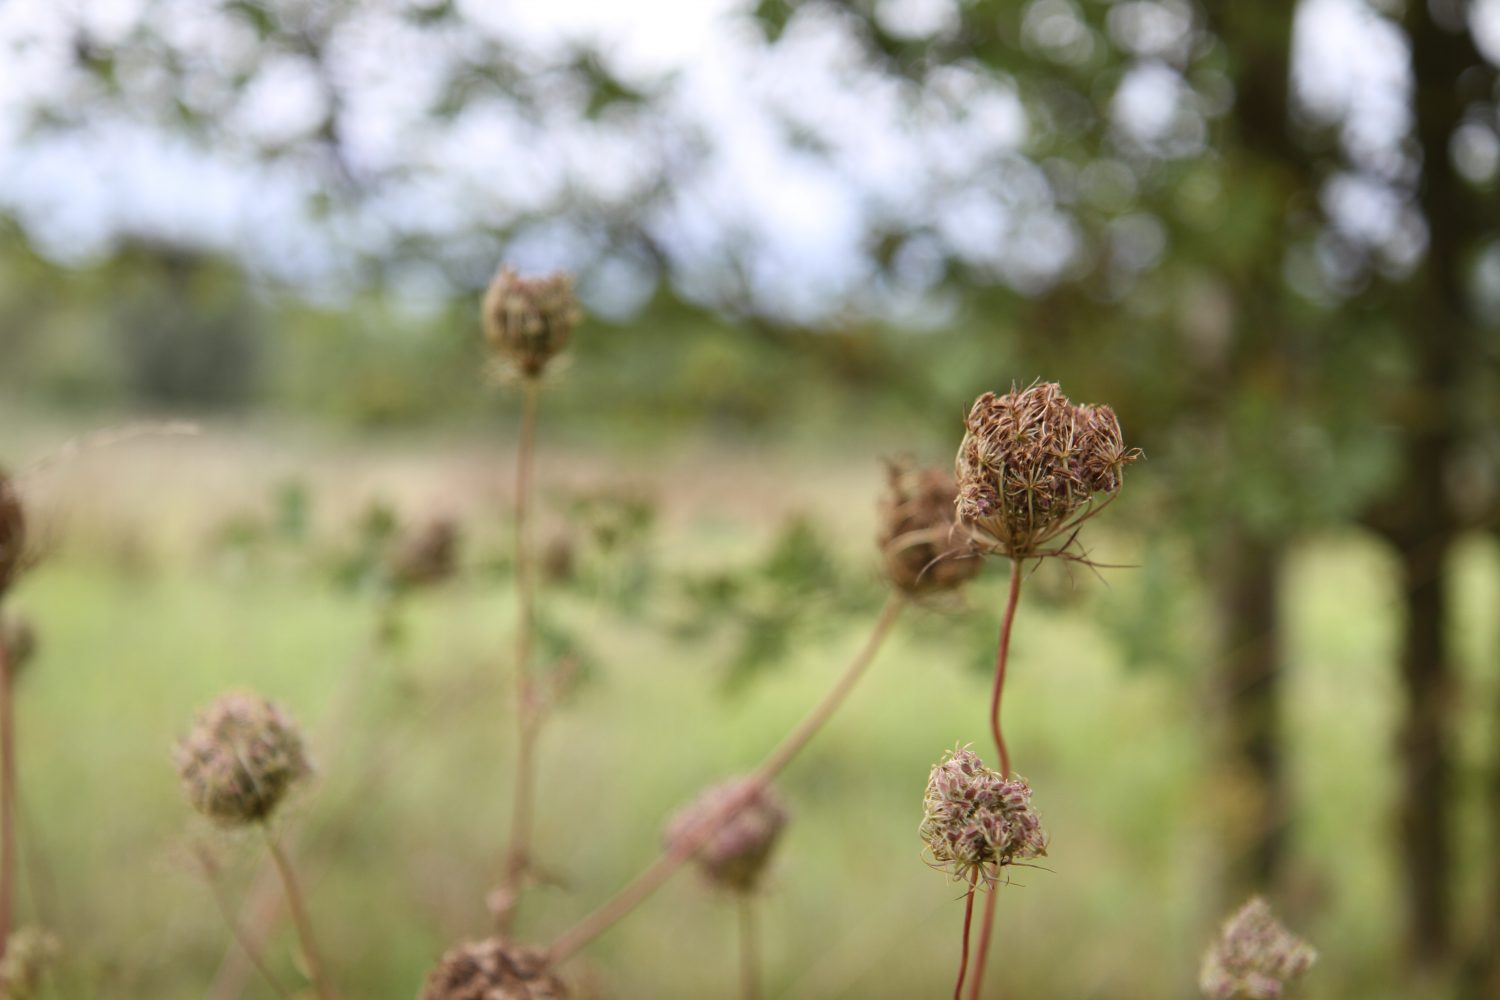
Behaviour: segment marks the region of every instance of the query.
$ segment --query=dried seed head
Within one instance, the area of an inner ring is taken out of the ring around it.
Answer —
[[[1119,491],[1124,466],[1140,457],[1137,450],[1125,448],[1117,419],[1109,406],[1073,406],[1055,383],[1040,383],[999,396],[987,392],[977,399],[965,421],[966,431],[955,462],[958,481],[957,514],[983,548],[1015,559],[1049,554],[1041,546],[1080,525],[1100,496],[1111,497]]]
[[[569,994],[563,982],[547,968],[545,953],[539,949],[522,947],[491,939],[458,946],[445,953],[426,981],[418,1000],[564,1000]]]
[[[0,619],[0,646],[4,646],[8,667],[14,679],[35,655],[37,643],[35,631],[29,620],[18,616],[7,616]]]
[[[268,819],[293,785],[311,772],[298,727],[278,706],[252,693],[229,693],[198,714],[193,730],[177,744],[175,758],[184,790],[195,808],[220,825],[233,827]]]
[[[955,531],[956,486],[951,475],[941,468],[913,469],[905,462],[889,462],[888,467],[889,491],[882,501],[878,542],[884,555],[885,573],[892,584],[909,596],[922,596],[953,590],[977,574],[982,562],[965,534]]]
[[[26,541],[26,522],[24,509],[14,483],[4,471],[0,469],[0,599],[9,590],[23,567],[23,559]]]
[[[512,268],[502,267],[488,288],[482,307],[486,338],[491,348],[524,378],[533,379],[539,377],[550,360],[566,347],[571,330],[582,317],[574,295],[571,277],[561,273],[535,278],[522,278]]]
[[[924,815],[918,832],[925,842],[935,867],[949,871],[956,880],[971,882],[977,877],[987,882],[996,880],[1000,867],[1046,856],[1046,840],[1039,818],[1030,803],[1031,789],[1022,777],[1007,778],[983,765],[981,758],[966,748],[960,747],[946,753],[942,761],[932,768],[924,797]]]
[[[1220,937],[1205,953],[1200,971],[1200,989],[1208,1000],[1274,1000],[1283,996],[1287,982],[1305,973],[1316,961],[1317,951],[1278,922],[1266,901],[1258,896],[1249,900],[1225,922]]]
[[[701,872],[712,883],[737,892],[750,892],[756,887],[777,840],[788,819],[788,814],[780,798],[771,787],[754,778],[737,778],[709,788],[669,820],[663,838],[669,850],[701,841],[696,856]]]
[[[436,585],[452,577],[456,570],[458,542],[458,531],[453,521],[447,518],[437,518],[427,523],[424,527],[400,540],[390,555],[387,568],[391,580],[401,589],[413,589]]]
[[[8,1000],[28,1000],[41,996],[44,985],[61,956],[61,945],[54,934],[34,928],[22,928],[11,935],[7,943],[4,958],[0,960],[0,996]]]

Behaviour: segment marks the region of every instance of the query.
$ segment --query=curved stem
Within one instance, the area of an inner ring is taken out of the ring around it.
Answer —
[[[257,943],[249,937],[227,895],[219,875],[218,869],[208,852],[200,846],[195,846],[194,852],[222,917],[229,929],[234,942],[242,949],[244,954],[279,997],[286,998],[290,995],[263,960]]]
[[[13,687],[13,674],[10,653],[2,635],[0,637],[0,956],[4,955],[8,945],[13,922],[17,859],[15,830],[16,780]]]
[[[263,823],[262,827],[270,854],[281,879],[311,981],[319,1000],[334,1000],[334,994],[328,982],[306,907],[293,868],[269,826]]]
[[[986,967],[994,923],[999,886],[998,882],[989,885],[985,904],[984,917],[980,935],[978,952],[976,958],[969,996],[969,1000],[979,1000]]]
[[[978,878],[977,868],[972,875],[969,888],[966,894],[966,901],[962,937],[961,957],[959,970],[953,994],[954,1000],[961,1000],[963,987],[968,967],[970,941],[974,899]]]
[[[740,969],[740,990],[741,1000],[757,1000],[760,995],[759,980],[759,954],[757,930],[754,910],[755,898],[750,892],[740,893],[738,905],[739,915],[740,947],[741,964]]]
[[[1002,622],[997,650],[995,674],[990,707],[990,727],[999,757],[999,769],[1003,777],[1010,777],[1009,754],[1002,734],[1000,718],[1001,700],[1006,674],[1007,663],[1013,623],[1018,603],[1023,566],[1021,560],[1012,560],[1008,596]]]
[[[843,701],[872,662],[906,603],[899,595],[892,594],[883,608],[869,637],[834,686],[793,731],[776,747],[743,785],[741,794],[726,801],[724,808],[676,840],[649,866],[615,895],[557,938],[548,951],[553,964],[565,961],[647,899],[685,863],[695,855],[720,826],[774,779],[807,744]]]
[[[522,384],[522,410],[515,483],[514,514],[514,556],[517,603],[516,642],[514,663],[517,742],[510,831],[499,891],[502,907],[496,912],[497,931],[503,936],[508,935],[516,914],[520,893],[530,866],[531,836],[534,819],[536,743],[540,721],[530,673],[534,630],[534,586],[530,563],[528,520],[535,446],[538,389],[536,379],[526,378]]]

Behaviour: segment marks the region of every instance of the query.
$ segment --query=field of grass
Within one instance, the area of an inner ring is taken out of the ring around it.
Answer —
[[[15,604],[37,623],[43,647],[19,691],[24,917],[56,929],[67,947],[57,998],[203,996],[229,940],[195,857],[207,847],[237,899],[263,856],[258,841],[209,830],[179,792],[169,750],[198,708],[227,687],[251,687],[285,704],[309,731],[319,779],[286,810],[335,982],[347,997],[410,997],[445,946],[482,933],[504,843],[513,739],[508,681],[512,596],[503,575],[483,572],[484,554],[503,550],[511,457],[501,441],[293,442],[280,431],[221,430],[192,439],[142,442],[74,460],[26,480],[52,553],[18,591]],[[1008,739],[1052,839],[1045,870],[1023,870],[1003,893],[990,981],[994,996],[1104,998],[1193,996],[1198,956],[1222,914],[1213,890],[1219,836],[1236,811],[1235,779],[1213,769],[1213,691],[1201,653],[1209,631],[1198,585],[1168,540],[1132,537],[1128,501],[1092,540],[1100,561],[1141,564],[1096,576],[1044,567],[1021,607],[1006,698]],[[628,488],[655,496],[662,510],[645,546],[661,580],[752,560],[792,513],[819,524],[867,601],[829,611],[783,658],[730,692],[724,684],[730,638],[675,634],[695,606],[660,582],[647,610],[573,591],[542,600],[591,650],[591,675],[544,735],[539,849],[560,882],[527,898],[522,935],[544,942],[606,897],[654,854],[662,819],[704,784],[752,765],[825,689],[860,643],[879,602],[872,537],[884,446],[842,449],[838,457],[718,443],[626,454],[575,444],[542,456],[543,538],[565,527],[545,498],[561,489]],[[933,998],[949,992],[963,905],[958,887],[922,863],[916,831],[927,768],[958,741],[984,753],[987,679],[979,667],[1003,597],[1003,568],[992,567],[958,607],[910,613],[855,696],[779,783],[793,813],[762,899],[767,995],[790,998]],[[1367,538],[1313,538],[1289,568],[1290,750],[1295,791],[1294,876],[1280,909],[1322,952],[1307,997],[1394,998],[1400,919],[1393,856],[1394,591],[1386,555]],[[302,475],[314,500],[312,538],[342,539],[360,506],[377,495],[414,514],[439,510],[462,519],[470,573],[404,608],[404,642],[388,653],[370,653],[375,603],[286,552],[244,554],[214,543],[227,519],[265,510],[275,483]],[[683,998],[733,995],[734,905],[685,873],[569,968],[605,996]],[[1471,901],[1488,858],[1479,806],[1500,655],[1490,610],[1500,605],[1500,561],[1492,544],[1471,543],[1458,561],[1456,630],[1464,661],[1462,889]],[[293,980],[291,934],[280,931],[270,953],[281,977]],[[1128,628],[1164,601],[1170,636]],[[48,437],[5,440],[20,466]],[[252,978],[245,997],[275,995]]]

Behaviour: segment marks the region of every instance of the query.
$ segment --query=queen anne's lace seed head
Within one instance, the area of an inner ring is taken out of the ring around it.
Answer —
[[[1030,804],[1031,789],[1022,777],[1006,777],[984,765],[978,755],[961,746],[949,752],[931,771],[924,798],[924,814],[919,830],[934,866],[950,872],[956,880],[972,882],[976,879],[993,882],[1001,867],[1046,856],[1046,838],[1037,814]]]
[[[926,596],[953,590],[972,578],[981,569],[981,558],[964,533],[955,530],[956,487],[951,475],[941,468],[914,469],[904,462],[893,462],[888,465],[889,491],[882,503],[878,541],[884,556],[885,572],[891,583],[908,596]]]
[[[1310,945],[1286,929],[1274,916],[1268,903],[1258,896],[1249,900],[1225,922],[1220,937],[1205,953],[1200,970],[1200,988],[1207,1000],[1276,1000],[1283,997],[1288,982],[1306,972],[1316,960],[1318,954]]]
[[[429,975],[418,1000],[564,1000],[570,995],[563,982],[548,967],[545,953],[539,949],[513,945],[495,938],[461,945],[447,951]]]
[[[712,883],[739,892],[751,892],[759,882],[774,847],[788,819],[788,814],[778,795],[767,785],[753,778],[739,778],[711,787],[673,817],[665,828],[664,839],[669,850],[699,840],[695,856],[702,874]]]
[[[268,819],[294,784],[311,773],[298,727],[278,706],[252,693],[230,693],[221,697],[198,715],[193,729],[178,744],[174,755],[184,790],[196,810],[223,826],[239,826]]]
[[[1125,448],[1117,418],[1109,406],[1073,406],[1055,383],[1040,383],[1002,395],[987,392],[976,400],[965,422],[966,431],[955,462],[958,485],[957,513],[960,521],[971,528],[976,543],[985,549],[1014,559],[1049,554],[1042,546],[1077,526],[1100,496],[1112,496],[1121,488],[1123,468],[1140,456],[1138,451]]]
[[[26,539],[26,521],[24,509],[13,481],[0,469],[0,599],[4,596],[19,575],[23,567]]]
[[[567,346],[571,331],[581,318],[570,276],[559,273],[536,278],[522,278],[513,268],[503,267],[492,281],[483,302],[482,311],[486,338],[491,348],[523,378],[534,379],[540,376],[549,362]]]

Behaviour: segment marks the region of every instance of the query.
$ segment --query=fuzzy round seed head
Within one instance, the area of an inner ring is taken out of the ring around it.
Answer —
[[[0,469],[0,599],[9,590],[22,569],[26,540],[26,521],[24,509],[13,481]]]
[[[502,267],[489,287],[482,305],[485,334],[490,347],[522,376],[529,379],[539,377],[550,360],[566,347],[572,329],[581,319],[570,276],[561,273],[535,278],[523,278],[510,267]]]
[[[54,934],[34,928],[22,928],[11,935],[6,946],[4,958],[0,960],[0,996],[8,1000],[27,1000],[42,996],[45,983],[61,956],[61,945]]]
[[[199,714],[192,730],[176,746],[175,759],[184,789],[194,808],[220,825],[231,827],[266,820],[293,786],[311,772],[298,727],[277,705],[251,693],[231,693],[223,696]]]
[[[1003,866],[1046,856],[1046,838],[1037,815],[1030,803],[1031,789],[1021,777],[1007,778],[987,767],[975,753],[962,747],[950,751],[931,771],[924,798],[924,815],[918,832],[926,844],[934,866],[949,871],[957,881],[973,881],[976,875],[986,881],[992,881]]]
[[[16,616],[0,617],[0,646],[4,647],[7,658],[8,667],[13,677],[19,674],[29,663],[35,654],[37,645],[36,633],[29,620]]]
[[[769,786],[750,778],[731,780],[709,788],[670,820],[664,833],[664,839],[669,850],[701,842],[695,853],[701,872],[709,882],[737,892],[750,892],[756,887],[777,841],[788,820],[788,813],[779,796]]]
[[[923,596],[953,590],[978,573],[982,561],[965,534],[955,530],[956,485],[951,475],[941,468],[913,469],[904,462],[888,463],[889,490],[881,505],[878,542],[884,555],[885,573],[892,584],[909,596]]]
[[[517,946],[492,938],[482,941],[460,945],[447,952],[429,975],[418,1000],[563,1000],[570,995],[563,982],[547,968],[545,953],[538,949]]]
[[[1208,1000],[1276,1000],[1283,996],[1288,982],[1306,972],[1316,961],[1317,953],[1310,945],[1286,929],[1274,916],[1268,903],[1258,895],[1249,900],[1225,922],[1220,937],[1205,953],[1200,970],[1200,989]]]
[[[957,516],[974,531],[976,542],[986,549],[1015,559],[1043,554],[1040,546],[1075,527],[1097,498],[1119,492],[1124,466],[1140,457],[1138,451],[1125,448],[1117,418],[1108,406],[1073,406],[1055,383],[1037,383],[1026,389],[1001,395],[986,392],[976,400],[965,422],[966,431],[955,462],[958,482]]]

